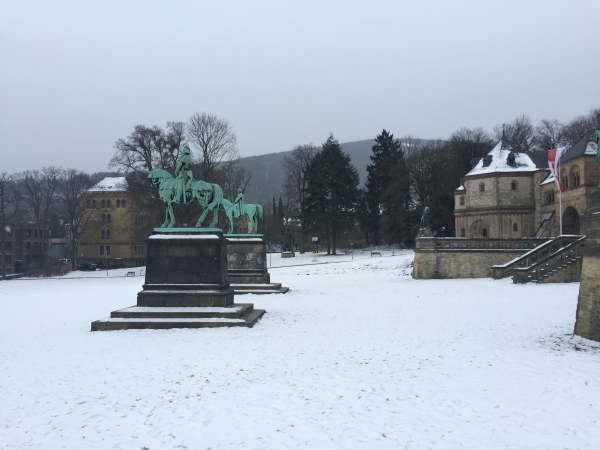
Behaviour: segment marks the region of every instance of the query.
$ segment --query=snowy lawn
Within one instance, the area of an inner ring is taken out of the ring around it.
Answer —
[[[426,448],[453,449],[600,448],[600,344],[572,336],[579,284],[513,285],[510,280],[413,280],[410,276],[411,253],[399,255],[370,258],[366,254],[346,262],[269,269],[273,280],[293,289],[287,295],[239,296],[236,302],[251,302],[268,312],[254,328],[89,332],[91,321],[109,316],[110,311],[133,305],[144,278],[119,276],[79,279],[0,282],[0,449],[86,449],[274,449],[297,448],[334,449]],[[310,262],[310,255],[283,261],[274,256],[271,265]],[[321,258],[320,262],[349,260],[351,255]]]

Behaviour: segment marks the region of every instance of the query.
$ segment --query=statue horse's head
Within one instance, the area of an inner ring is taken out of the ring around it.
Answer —
[[[174,177],[166,171],[162,169],[154,169],[149,172],[147,178],[149,179],[153,187],[158,188],[164,180],[169,179]]]

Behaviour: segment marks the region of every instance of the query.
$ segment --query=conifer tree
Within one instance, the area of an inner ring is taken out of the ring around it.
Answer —
[[[394,138],[393,134],[384,129],[375,139],[375,144],[372,148],[373,153],[370,157],[372,163],[367,166],[366,201],[368,219],[366,223],[371,232],[374,245],[380,245],[382,219],[387,219],[387,230],[392,240],[397,240],[398,234],[402,235],[402,214],[407,207],[409,196],[409,188],[403,150],[400,141]]]
[[[307,231],[324,230],[327,238],[327,254],[336,254],[337,235],[343,231],[354,226],[358,197],[358,188],[359,178],[357,170],[351,165],[349,156],[343,152],[339,143],[331,134],[310,164],[307,171],[307,185],[306,210],[303,215],[303,219],[308,224]]]

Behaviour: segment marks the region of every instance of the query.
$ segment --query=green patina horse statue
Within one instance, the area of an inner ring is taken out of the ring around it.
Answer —
[[[243,217],[241,216],[247,215],[249,219],[249,227],[248,234],[258,233],[258,220],[263,218],[263,209],[262,205],[256,204],[249,204],[243,203],[240,208],[234,203],[226,199],[222,199],[221,204],[229,220],[229,229],[228,234],[232,234],[234,230],[233,225],[234,224],[233,219]]]
[[[184,195],[178,194],[178,180],[168,172],[162,169],[153,169],[148,174],[147,178],[150,179],[152,186],[159,189],[159,198],[165,202],[166,206],[166,218],[161,228],[171,228],[175,227],[176,221],[172,206],[173,203],[186,202],[187,196],[191,196],[191,201],[197,200],[203,208],[203,213],[196,224],[196,228],[200,228],[206,216],[210,211],[214,211],[213,220],[210,226],[211,228],[216,226],[218,219],[218,209],[223,199],[222,189],[216,184],[208,183],[201,180],[193,180],[189,185],[189,191]]]

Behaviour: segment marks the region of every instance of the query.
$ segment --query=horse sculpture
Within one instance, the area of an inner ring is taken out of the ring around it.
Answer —
[[[175,227],[176,221],[172,206],[173,203],[180,203],[182,200],[181,196],[177,198],[177,179],[168,172],[162,169],[153,169],[148,174],[148,179],[150,179],[152,186],[159,189],[159,198],[165,202],[166,206],[166,218],[161,228],[171,228]],[[223,198],[223,194],[220,186],[200,180],[193,180],[190,185],[190,196],[192,200],[197,199],[203,208],[203,212],[195,227],[200,228],[206,216],[210,211],[214,211],[213,221],[209,227],[215,227],[218,220],[218,208]]]
[[[248,234],[256,233],[258,230],[258,219],[263,219],[263,209],[261,205],[255,204],[244,204],[240,215],[238,212],[235,204],[227,199],[223,199],[221,204],[229,220],[229,229],[228,234],[233,234],[233,219],[241,217],[246,214],[249,218],[249,229]]]
[[[195,228],[201,228],[208,213],[213,212],[213,219],[209,227],[213,228],[217,226],[219,208],[224,209],[229,221],[229,234],[233,233],[233,219],[248,215],[250,222],[249,234],[258,232],[258,219],[263,219],[263,209],[261,205],[251,204],[244,204],[239,208],[233,203],[223,197],[223,191],[219,185],[199,180],[193,180],[189,185],[189,191],[183,195],[177,196],[177,179],[168,172],[162,169],[153,169],[147,174],[152,186],[159,189],[159,198],[166,203],[166,218],[161,228],[175,228],[176,221],[172,206],[173,203],[177,204],[185,201],[186,197],[192,200],[197,200],[203,209],[202,214],[196,224]],[[238,208],[242,210],[240,215]]]

